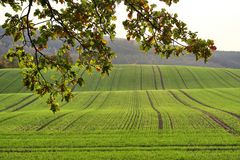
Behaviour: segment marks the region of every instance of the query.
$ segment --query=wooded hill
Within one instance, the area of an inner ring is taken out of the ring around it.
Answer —
[[[219,67],[236,68],[240,68],[240,50],[239,52],[231,51],[217,51],[212,57],[206,65],[203,61],[200,61],[196,62],[195,59],[194,55],[188,55],[177,57],[171,57],[168,59],[163,59],[159,56],[154,54],[153,52],[145,53],[139,50],[139,48],[138,44],[134,41],[127,41],[126,39],[116,38],[115,41],[111,41],[106,37],[107,38],[109,42],[109,46],[116,52],[116,56],[117,56],[113,61],[114,64],[150,64],[173,65],[181,65],[196,66]],[[12,45],[12,38],[10,37],[4,37],[0,42],[0,56],[1,56],[8,51],[8,50]],[[49,48],[45,51],[46,53],[51,54],[55,53],[57,50],[61,45],[61,41],[49,41],[49,45],[48,43]],[[76,54],[73,49],[72,53],[72,57],[76,56]],[[0,36],[3,32],[2,28],[0,29]]]

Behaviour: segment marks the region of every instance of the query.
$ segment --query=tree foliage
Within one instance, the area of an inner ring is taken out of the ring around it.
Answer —
[[[13,37],[16,45],[9,50],[6,56],[9,59],[17,58],[19,62],[19,66],[23,69],[23,77],[24,85],[31,90],[42,96],[49,93],[49,98],[47,102],[51,107],[52,112],[56,112],[59,108],[56,98],[59,94],[62,99],[68,102],[73,95],[71,90],[77,85],[82,86],[84,81],[82,76],[85,71],[89,71],[96,70],[102,74],[109,74],[112,67],[112,61],[114,54],[108,46],[107,41],[103,36],[109,36],[111,40],[114,40],[116,27],[114,22],[117,18],[115,14],[117,5],[123,2],[127,8],[128,16],[123,23],[124,27],[127,31],[126,39],[131,40],[135,40],[140,43],[140,48],[145,51],[154,48],[155,53],[167,58],[172,55],[179,56],[180,54],[189,53],[195,54],[197,60],[203,58],[206,62],[216,48],[212,40],[205,40],[198,38],[196,33],[189,31],[185,23],[179,20],[177,14],[170,14],[165,9],[157,10],[156,4],[151,4],[146,0],[47,0],[1,0],[0,5],[5,6],[10,5],[16,14],[5,13],[7,18],[5,22],[2,26],[5,30],[5,34],[2,36],[8,35]],[[48,40],[54,40],[59,39],[63,42],[61,48],[56,52],[54,58],[43,52],[48,46]],[[44,73],[51,69],[58,73],[57,78],[49,80]],[[71,50],[75,50],[78,54],[78,58],[73,65],[68,56]],[[172,3],[177,3],[179,0],[160,0],[171,6]],[[26,46],[32,48],[32,51],[26,50]]]

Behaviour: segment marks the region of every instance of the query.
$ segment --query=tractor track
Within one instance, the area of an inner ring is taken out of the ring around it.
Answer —
[[[154,86],[155,90],[158,90],[156,76],[156,75],[153,65],[152,67],[153,74]]]
[[[1,88],[0,93],[7,89],[7,88],[15,83],[20,77],[15,78],[13,81],[12,81],[6,86],[2,89]]]
[[[116,70],[113,75],[113,76],[110,87],[110,91],[112,91],[114,82],[115,80],[116,75],[118,71],[119,70]]]
[[[163,75],[161,70],[159,66],[157,66],[159,74],[160,74],[161,85],[163,90],[165,90],[164,82],[163,79]]]
[[[62,131],[66,131],[67,130],[72,126],[73,126],[73,124],[79,120],[87,114],[88,112],[85,113],[79,116],[70,123],[64,128],[63,127]]]
[[[0,102],[4,101],[9,98],[15,96],[13,95],[9,95],[4,98],[0,100]]]
[[[97,91],[99,85],[101,80],[101,78],[100,76],[97,82],[96,86],[94,90]]]
[[[36,131],[40,131],[47,127],[48,125],[56,121],[56,120],[60,120],[58,119],[62,118],[67,115],[71,113],[66,113],[64,114],[63,114],[49,121],[43,125],[41,126],[37,129],[36,130]]]
[[[14,112],[24,108],[25,107],[32,103],[36,101],[39,97],[37,97],[28,102],[13,110],[11,111]]]
[[[101,92],[99,92],[98,94],[95,95],[95,96],[91,96],[89,99],[90,102],[83,109],[86,109],[89,108],[89,106],[91,106],[91,104],[96,100],[99,95],[101,94]],[[92,98],[92,101],[91,98]],[[92,97],[93,97],[93,98]]]
[[[7,72],[8,71],[6,71],[2,73],[1,72],[0,77],[4,76]]]
[[[240,100],[235,99],[235,98],[230,96],[230,97],[223,93],[220,93],[213,90],[210,90],[210,92],[221,97],[223,97],[230,100],[235,102],[240,103]]]
[[[143,71],[142,70],[142,65],[140,65],[140,90],[142,90],[143,89],[142,84]]]
[[[173,123],[171,117],[169,113],[167,111],[167,115],[170,123],[170,128],[173,129],[174,129]]]
[[[188,68],[186,68],[193,77],[197,83],[198,83],[201,88],[204,88],[204,86],[201,82],[200,80],[199,82],[199,80],[195,74]]]
[[[235,80],[237,76],[239,82],[240,76],[240,75],[237,74],[231,71],[227,70],[224,71],[235,76]]]
[[[6,147],[1,147],[0,150],[1,153],[30,153],[43,152],[41,153],[51,152],[55,153],[56,152],[103,152],[115,151],[113,152],[130,151],[156,151],[165,150],[186,151],[236,151],[240,150],[239,146],[230,146],[232,145],[226,146],[220,146],[218,145],[214,146],[214,145],[210,146],[206,145],[201,146],[195,145],[197,146],[181,145],[152,145],[154,146],[142,145],[139,146],[135,145],[131,145],[129,146],[70,146],[72,147],[67,146],[47,147],[10,147],[12,148]]]
[[[194,109],[201,112],[207,116],[211,119],[221,127],[229,133],[233,134],[234,135],[239,135],[239,134],[235,129],[231,127],[221,120],[209,112],[206,111],[191,105],[187,103],[181,99],[174,93],[171,91],[169,91],[172,96],[179,102],[185,106],[189,107],[190,108]]]
[[[176,70],[184,85],[186,89],[188,89],[187,85],[179,70],[176,66],[175,68]]]
[[[153,102],[148,91],[146,91],[147,96],[150,104],[153,110],[157,113],[158,121],[158,129],[163,129],[163,122],[161,114],[156,108],[153,103]]]
[[[221,111],[225,113],[230,114],[230,115],[235,117],[239,119],[240,121],[240,115],[239,115],[235,113],[224,110],[211,106],[200,101],[194,98],[182,90],[179,91],[182,93],[190,99],[195,102],[202,105],[203,106],[217,110]]]
[[[2,123],[6,121],[14,118],[17,117],[21,116],[23,114],[16,114],[18,115],[11,116],[4,119],[0,120],[0,123]]]
[[[236,87],[232,84],[228,82],[230,81],[227,81],[221,76],[219,74],[216,70],[213,70],[218,77],[227,84],[231,87]],[[226,72],[225,71],[225,73],[226,73]]]
[[[21,103],[33,96],[33,94],[30,95],[26,97],[25,97],[19,101],[18,101],[15,103],[8,106],[3,109],[0,110],[0,112],[1,112],[5,111],[14,107],[20,103]]]
[[[84,113],[76,118],[71,122],[63,129],[61,130],[66,131],[67,130],[75,123],[80,119],[90,112],[89,110],[88,112]],[[103,105],[107,100],[110,95],[111,92],[109,92],[103,101],[99,106],[98,109],[102,107]]]
[[[227,86],[231,87],[235,87],[231,84],[218,74],[216,70],[209,70],[212,74],[213,72],[212,76],[214,74],[217,78],[218,79],[223,80],[218,82],[222,83],[224,86],[229,87]]]
[[[224,72],[235,80],[239,82],[240,81],[240,77],[238,77],[231,72],[227,70],[224,70]]]

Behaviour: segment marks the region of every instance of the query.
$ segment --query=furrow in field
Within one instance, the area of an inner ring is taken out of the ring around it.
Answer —
[[[143,116],[144,117],[143,115],[147,113],[144,111],[144,109],[141,104],[142,104],[141,100],[141,96],[140,98],[141,94],[140,96],[137,96],[136,103],[137,101],[138,105],[141,109],[140,111],[139,109],[139,115],[138,120],[139,118],[138,122],[139,121],[136,128],[138,129],[142,128],[140,127],[143,126],[144,120]]]
[[[229,96],[225,94],[223,94],[219,92],[213,91],[215,90],[210,90],[210,92],[212,92],[214,94],[219,96],[230,100],[235,102],[240,103],[240,100],[236,99],[234,99],[234,98]]]
[[[126,129],[132,129],[132,125],[134,124],[136,115],[137,115],[136,111],[133,106],[131,108],[132,112],[131,117],[127,124]]]
[[[139,124],[138,125],[140,117],[140,111],[138,107],[136,113],[137,113],[134,121],[132,124],[131,129],[133,128],[137,128],[135,129],[139,128],[137,127]]]
[[[153,93],[151,96],[154,100],[155,101],[157,106],[160,106],[160,104],[158,103],[158,100]],[[161,117],[163,116],[161,115]],[[152,102],[154,102],[152,101]],[[156,109],[158,109],[156,108]],[[164,119],[162,118],[162,119]],[[152,99],[151,99],[152,100]],[[155,107],[155,106],[154,106]],[[163,120],[162,121],[163,121]]]
[[[7,153],[19,153],[44,152],[42,153],[48,152],[52,153],[67,152],[98,152],[127,151],[169,151],[219,151],[238,151],[240,150],[239,146],[191,146],[187,145],[179,146],[178,145],[174,146],[170,146],[166,145],[167,146],[162,145],[156,146],[145,146],[142,145],[138,146],[80,146],[72,147],[67,146],[57,147],[35,147],[37,148],[31,147],[20,147],[6,148],[2,147],[0,148],[0,152],[2,153],[6,152]]]
[[[153,101],[152,100],[148,91],[146,91],[147,96],[150,104],[153,110],[157,113],[158,121],[158,127],[159,129],[163,129],[163,122],[161,114],[156,108],[154,105]]]
[[[137,126],[137,129],[140,129],[143,121],[143,113],[140,113],[139,118],[139,122]]]
[[[116,84],[116,90],[121,90],[120,84],[122,83],[120,83],[123,76],[122,77],[123,72],[121,70],[119,73],[118,80]]]
[[[239,99],[239,96],[236,95],[235,94],[233,94],[234,92],[227,92],[227,94],[229,97],[228,99],[230,98],[232,101],[235,101],[240,103],[240,101],[237,100]],[[225,97],[226,93],[222,92],[221,88],[220,90],[217,89],[216,90],[220,91],[218,93],[220,92],[221,94],[224,95]],[[230,96],[232,96],[230,97]],[[230,96],[229,95],[230,95]],[[236,98],[236,99],[235,99]]]
[[[209,108],[214,108],[212,109],[218,110],[231,115],[239,119],[240,119],[240,115],[239,115],[235,113],[231,112],[221,109],[211,106],[200,101],[194,98],[184,91],[182,90],[179,91],[182,93],[190,99],[195,102]]]
[[[186,89],[188,89],[187,85],[179,70],[176,66],[175,68],[176,70],[184,85]]]
[[[209,128],[217,128],[211,123],[211,119],[209,119],[204,113],[202,116],[201,114],[202,120],[208,121],[207,122],[209,126]]]
[[[72,126],[73,126],[74,122],[75,123],[87,114],[88,112],[85,113],[79,116],[71,122],[64,128],[63,127],[62,131],[66,131],[67,130]]]
[[[111,121],[111,117],[110,119],[112,112],[108,112],[106,116],[105,117],[105,118],[107,122],[106,121],[103,127],[102,126],[103,129],[108,128],[105,126],[107,126],[112,123],[109,121]],[[107,102],[107,101],[109,98],[111,94],[111,92],[109,92],[103,101],[99,106],[98,109],[103,108],[101,107],[105,107],[104,106]]]
[[[118,148],[170,148],[168,149],[176,148],[180,148],[178,149],[185,148],[230,148],[240,150],[240,145],[238,144],[198,144],[194,145],[184,144],[156,144],[152,145],[146,144],[133,144],[123,145],[119,144],[113,145],[91,145],[93,144],[83,145],[79,144],[79,145],[68,146],[64,145],[57,145],[51,146],[51,148],[60,149],[69,148],[74,149],[89,148],[110,148],[108,149],[113,148],[111,149]],[[0,146],[0,149],[49,149],[49,146],[45,145],[41,145],[35,144],[37,145],[29,146]]]
[[[115,80],[116,75],[118,71],[119,70],[116,70],[113,75],[113,76],[110,87],[110,91],[112,91],[114,82]]]
[[[124,106],[124,109],[127,109],[123,112],[127,114],[122,114],[122,116],[118,119],[123,119],[122,123],[119,125],[118,129],[126,129],[126,127],[127,127],[130,122],[131,124],[131,120],[133,116],[133,114],[134,114],[132,105],[128,105],[128,102],[126,106]]]
[[[142,81],[143,77],[143,74],[142,65],[140,65],[140,90],[142,90],[143,86],[142,88],[142,83],[143,79]]]
[[[6,86],[2,89],[1,89],[0,93],[6,90],[7,88],[8,90],[8,87],[12,85],[17,81],[18,81],[19,77],[16,78]]]
[[[87,106],[91,100],[94,96],[95,95],[91,95],[88,99],[87,101],[86,99],[86,103],[85,101],[83,105],[82,105],[84,109],[86,105]]]
[[[112,111],[113,112],[108,112],[106,116],[104,117],[106,117],[106,121],[103,126],[102,129],[104,130],[108,130],[109,128],[110,125],[111,127],[112,123],[113,125],[116,119],[116,117],[114,117],[111,115],[115,113]],[[118,123],[118,126],[113,126],[117,129],[122,129],[121,126],[122,125]]]
[[[106,97],[105,97],[103,101],[99,106],[98,108],[99,108],[103,107],[107,100],[109,99],[111,92],[109,92]]]
[[[8,106],[3,109],[0,110],[0,112],[1,112],[5,111],[14,107],[20,103],[21,103],[33,96],[33,94],[32,94],[28,96],[15,103]]]
[[[195,74],[195,73],[192,72],[192,69],[191,71],[188,67],[186,68],[195,80],[201,88],[204,88],[204,86],[201,82],[197,77]]]
[[[131,105],[131,110],[132,112],[131,117],[129,121],[127,123],[126,129],[132,129],[132,125],[134,124],[136,115],[137,114],[135,109],[133,105]]]
[[[23,114],[16,114],[18,115],[11,116],[4,119],[0,120],[0,123],[2,123],[6,121],[20,116],[21,115]]]
[[[87,114],[91,112],[92,111],[87,111],[89,112],[86,112],[79,116],[68,124],[63,130],[64,131],[68,130],[72,125],[73,127],[74,122],[75,123]],[[109,92],[103,101],[99,106],[97,109],[101,108],[106,102],[110,95],[110,92]]]
[[[240,134],[236,131],[236,130],[229,126],[224,122],[209,112],[206,111],[191,105],[179,98],[174,92],[170,91],[169,91],[170,93],[177,101],[186,106],[199,111],[206,115],[207,116],[220,126],[225,130],[230,133],[236,135]]]
[[[136,95],[135,98],[136,96],[135,101],[137,108],[137,113],[138,113],[135,125],[136,130],[137,128],[138,130],[141,124],[142,118],[143,110],[140,100],[139,93],[136,93],[137,97]]]
[[[0,77],[1,77],[7,73],[7,71],[6,71],[2,73],[1,72]]]
[[[158,89],[157,86],[156,74],[154,68],[154,66],[152,66],[153,76],[154,82],[154,86],[156,90]]]
[[[37,129],[35,130],[38,131],[43,130],[45,128],[50,124],[56,121],[57,120],[58,120],[63,117],[69,114],[70,113],[67,113],[63,114],[53,119],[41,126]]]
[[[111,117],[112,113],[113,112],[108,112],[105,117],[105,122],[102,127],[102,130],[104,130],[108,128],[109,124],[113,124],[111,123],[115,120]]]
[[[15,96],[11,94],[12,95],[9,95],[4,98],[0,100],[0,102],[4,101],[9,98]]]
[[[100,76],[97,82],[96,86],[94,90],[97,91],[98,88],[101,80],[101,78]]]
[[[94,108],[96,109],[88,111],[88,112],[86,113],[90,115],[86,118],[84,118],[88,120],[84,123],[84,124],[82,128],[84,130],[88,130],[90,128],[95,128],[95,130],[97,125],[97,129],[100,129],[99,125],[100,126],[102,126],[102,121],[105,120],[106,117],[103,118],[102,114],[101,116],[101,110],[99,110],[104,104],[107,100],[107,99],[110,94],[110,91],[108,94],[103,97],[105,98],[98,98],[103,101],[100,103],[97,102],[93,105],[95,106]],[[99,114],[100,112],[100,116]],[[92,116],[93,115],[95,116]]]
[[[240,77],[238,77],[231,72],[227,70],[224,70],[224,72],[234,79],[239,82],[240,81]]]
[[[139,121],[140,113],[139,107],[140,107],[138,96],[138,93],[135,93],[132,98],[133,103],[134,101],[133,108],[134,112],[135,110],[135,115],[130,127],[130,129],[133,129],[135,125],[136,126],[137,126]]]
[[[134,115],[134,112],[132,106],[130,107],[130,111],[127,111],[126,117],[126,121],[125,122],[121,128],[122,129],[126,129],[128,126],[130,122],[131,124],[131,120]]]
[[[186,117],[190,117],[186,120],[191,123],[189,123],[193,129],[197,129],[197,125],[196,121],[191,117],[194,115],[190,115],[186,113],[183,113],[184,116],[181,118]],[[177,123],[176,124],[177,126]]]
[[[28,90],[26,86],[22,86],[20,90],[19,89],[18,93],[24,93],[28,91],[30,92],[30,90]]]
[[[220,82],[225,86],[235,87],[233,85],[227,81],[216,72],[216,70],[211,70],[214,75],[216,75],[217,78],[215,79],[219,79],[223,81],[218,81]]]
[[[222,82],[223,81],[231,87],[234,87],[232,88],[237,87],[231,83],[235,83],[234,82],[231,78],[231,80],[228,80],[226,77],[225,79],[226,74],[228,75],[235,80],[240,81],[236,79],[237,78],[233,76],[224,70],[223,72],[222,70],[222,73],[226,73],[225,76],[223,74],[222,76],[216,71],[218,70],[214,70],[214,71],[218,76],[221,80],[222,78]]]
[[[13,112],[17,111],[27,106],[36,101],[39,97],[37,97],[28,102],[24,104],[13,110],[11,111]]]
[[[173,129],[174,129],[174,128],[173,124],[172,119],[169,113],[167,111],[167,115],[170,123],[170,128]]]
[[[163,78],[163,75],[161,70],[159,66],[157,66],[159,74],[160,74],[161,83],[162,89],[165,89]]]
[[[240,75],[238,75],[235,73],[231,71],[227,70],[225,71],[235,76],[235,79],[237,76],[238,80],[239,82],[240,76]]]
[[[131,107],[128,107],[124,106],[123,109],[125,110],[121,110],[121,111],[118,115],[114,116],[111,116],[117,113],[113,111],[109,113],[109,119],[106,123],[103,128],[105,129],[109,129],[109,126],[114,124],[115,122],[116,126],[114,128],[119,130],[126,129],[126,127],[130,118],[132,114],[131,109]]]
[[[86,109],[90,107],[88,106],[92,106],[91,105],[97,98],[97,97],[102,93],[100,92],[93,97],[94,98],[90,97],[88,104],[82,109]],[[90,99],[91,99],[91,100],[90,101]]]

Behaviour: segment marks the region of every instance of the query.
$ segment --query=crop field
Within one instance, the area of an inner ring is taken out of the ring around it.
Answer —
[[[55,159],[118,159],[185,160],[240,160],[240,69],[222,69],[198,67],[145,65],[115,65],[110,77],[101,77],[95,72],[90,75],[85,75],[85,84],[82,88],[76,87],[74,91],[74,98],[68,103],[61,103],[61,111],[54,114],[49,110],[49,106],[45,102],[47,97],[39,97],[28,91],[21,85],[21,77],[18,69],[0,69],[0,159],[29,159],[34,160]]]

